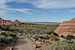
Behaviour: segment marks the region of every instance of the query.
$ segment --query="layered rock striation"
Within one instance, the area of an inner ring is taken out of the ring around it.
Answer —
[[[55,32],[60,35],[65,35],[66,36],[70,34],[70,35],[74,35],[75,37],[75,18],[74,18],[69,21],[65,21],[60,24],[59,24],[58,28],[53,32]]]

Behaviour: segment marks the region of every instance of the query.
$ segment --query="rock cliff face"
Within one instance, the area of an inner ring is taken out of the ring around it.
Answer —
[[[53,32],[55,32],[60,35],[64,35],[67,36],[68,34],[73,35],[75,36],[75,18],[73,18],[69,21],[65,21],[60,24],[59,24],[58,28]]]
[[[20,21],[16,19],[15,22],[13,22],[9,20],[5,20],[1,18],[0,19],[0,25],[9,25],[18,24],[22,23]]]

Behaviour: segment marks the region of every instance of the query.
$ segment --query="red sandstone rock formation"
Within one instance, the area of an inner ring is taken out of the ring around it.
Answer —
[[[16,24],[20,24],[21,22],[17,20],[14,21],[16,22],[13,22],[9,20],[5,20],[1,18],[0,19],[0,25],[11,25]]]
[[[75,18],[72,18],[71,21],[75,21]]]
[[[20,21],[16,19],[15,22],[15,24],[21,24],[21,22]]]
[[[0,24],[3,24],[3,20],[4,21],[1,17],[0,19]]]
[[[0,19],[0,25],[10,25],[11,23],[11,21],[9,20],[5,20],[1,18]]]
[[[71,19],[70,21],[66,21],[62,22],[54,32],[55,32],[60,35],[65,35],[65,36],[69,34],[71,35],[75,35],[75,18]]]
[[[13,22],[9,20],[5,20],[1,18],[0,19],[0,25],[9,25],[20,24],[33,24],[31,23],[23,23],[18,20],[17,19]]]

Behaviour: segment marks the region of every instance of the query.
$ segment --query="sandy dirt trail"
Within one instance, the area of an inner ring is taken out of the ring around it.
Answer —
[[[27,38],[23,37],[18,37],[18,38],[15,44],[14,49],[15,50],[35,50],[33,46],[33,42]]]

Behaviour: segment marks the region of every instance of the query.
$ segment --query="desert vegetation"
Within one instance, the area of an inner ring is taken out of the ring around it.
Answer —
[[[44,50],[75,50],[75,36],[71,35],[64,36],[64,35],[59,36],[58,34],[53,31],[58,27],[58,24],[52,24],[54,25],[50,24],[19,24],[17,25],[3,25],[1,28],[0,26],[1,30],[4,30],[2,31],[0,31],[0,43],[3,43],[8,45],[12,44],[12,43],[16,37],[17,36],[24,36],[32,40],[33,38],[34,40],[34,42],[35,44],[37,48],[35,49],[41,50],[39,49]],[[39,45],[36,43],[35,42],[41,42]]]
[[[75,50],[75,41],[70,41],[65,40],[61,41],[53,42],[53,43],[50,48],[52,50]]]
[[[48,25],[42,24],[23,24],[25,25],[22,24],[20,25],[14,25],[10,26],[10,30],[12,31],[16,30],[15,31],[26,34],[30,33],[31,34],[45,34],[51,31],[54,31],[57,27],[59,25],[46,24]]]
[[[11,44],[16,37],[16,34],[12,32],[5,31],[1,31],[0,34],[0,42],[3,43],[7,44]]]

